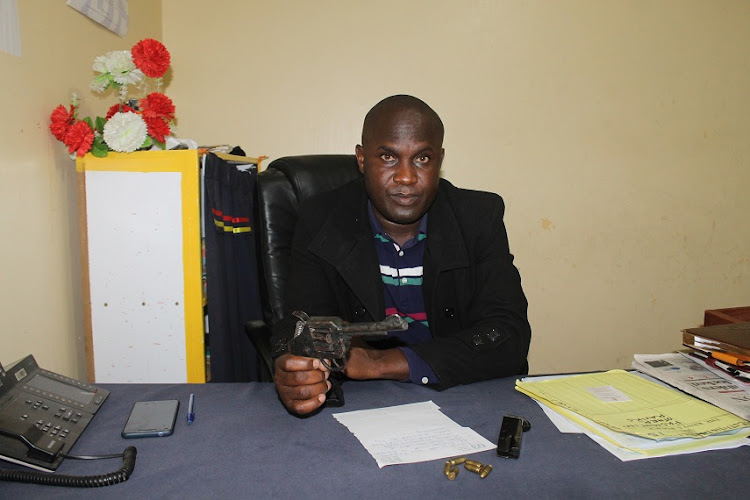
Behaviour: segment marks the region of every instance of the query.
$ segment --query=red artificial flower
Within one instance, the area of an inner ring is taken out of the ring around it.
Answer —
[[[147,76],[153,78],[160,78],[165,74],[170,65],[170,54],[164,45],[160,41],[148,38],[138,42],[131,50],[132,57],[136,67],[142,71]]]
[[[154,92],[140,100],[140,107],[144,117],[159,117],[168,122],[174,120],[175,116],[175,107],[171,99],[162,93]]]
[[[144,114],[142,116],[148,128],[148,135],[161,144],[165,143],[165,137],[171,134],[171,130],[168,123],[163,118],[155,116],[148,116]]]
[[[106,115],[106,120],[109,120],[115,114],[119,112],[133,112],[137,113],[137,110],[127,105],[123,104],[116,104],[111,106]]]
[[[70,106],[70,112],[64,105],[60,105],[54,109],[50,117],[50,122],[49,129],[58,141],[63,141],[68,130],[74,121],[74,107]]]
[[[68,146],[69,153],[75,153],[80,157],[81,157],[91,150],[94,138],[94,132],[86,122],[82,121],[79,121],[70,126],[63,140],[64,144]]]

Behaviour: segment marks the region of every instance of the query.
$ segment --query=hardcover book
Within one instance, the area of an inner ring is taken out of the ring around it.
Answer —
[[[750,362],[750,322],[742,322],[740,323],[735,323],[693,328],[683,330],[683,344],[688,347],[704,351],[717,352],[723,352],[736,355],[742,359]]]

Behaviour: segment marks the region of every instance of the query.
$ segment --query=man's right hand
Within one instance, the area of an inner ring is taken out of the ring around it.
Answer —
[[[292,355],[293,354],[285,354],[275,359],[275,369],[274,380],[280,399],[286,408],[296,414],[302,415],[312,412],[321,406],[326,400],[326,394],[332,385],[328,380],[330,372],[318,359]]]

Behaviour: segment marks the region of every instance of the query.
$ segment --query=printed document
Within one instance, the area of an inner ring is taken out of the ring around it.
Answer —
[[[746,426],[732,431],[712,435],[698,439],[688,438],[662,439],[658,440],[637,436],[627,432],[619,432],[579,414],[531,396],[537,401],[548,416],[561,432],[583,432],[608,451],[623,461],[627,461],[648,458],[726,448],[734,448],[749,444],[750,422],[746,422]],[[611,376],[611,372],[594,374],[541,377],[525,377],[516,384],[539,384],[546,381],[576,379],[570,387],[579,387],[581,380],[595,381],[600,384],[602,380],[615,383]],[[628,396],[622,389],[626,386],[620,385],[601,386],[589,385],[586,394],[596,394],[603,400],[615,405],[628,401]],[[649,376],[630,374],[619,370],[616,372],[624,373],[672,393],[680,394],[673,389],[659,385],[661,382],[645,380]],[[575,389],[571,392],[576,392],[581,389]]]
[[[652,439],[701,438],[706,436],[738,430],[750,426],[750,422],[705,402],[669,388],[664,387],[622,370],[613,370],[608,372],[579,375],[537,382],[516,382],[516,389],[562,412],[578,415],[615,431]]]
[[[583,433],[616,457],[622,461],[630,461],[674,455],[687,454],[713,450],[734,448],[750,445],[750,429],[744,429],[728,434],[715,435],[700,439],[687,438],[665,441],[656,441],[616,432],[600,426],[596,432],[569,419],[541,402],[537,401],[541,408],[556,427],[563,433]],[[592,422],[587,421],[592,426],[596,425]]]
[[[683,353],[668,353],[655,355],[636,354],[632,364],[633,368],[649,375],[750,421],[750,389],[742,383],[711,369],[706,365]]]
[[[442,413],[437,405],[430,401],[368,410],[362,410],[333,414],[334,418],[349,429],[375,459],[380,468],[389,465],[427,461],[475,453],[495,449],[495,445],[468,427],[462,427]]]

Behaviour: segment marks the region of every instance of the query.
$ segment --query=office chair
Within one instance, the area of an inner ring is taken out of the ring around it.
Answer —
[[[258,174],[257,183],[256,237],[262,269],[260,273],[261,300],[263,308],[263,320],[246,322],[246,331],[259,356],[260,373],[258,378],[262,381],[272,381],[273,363],[271,355],[270,340],[273,324],[283,317],[285,292],[293,232],[298,216],[298,206],[302,200],[334,189],[360,176],[355,155],[305,155],[279,158]]]

